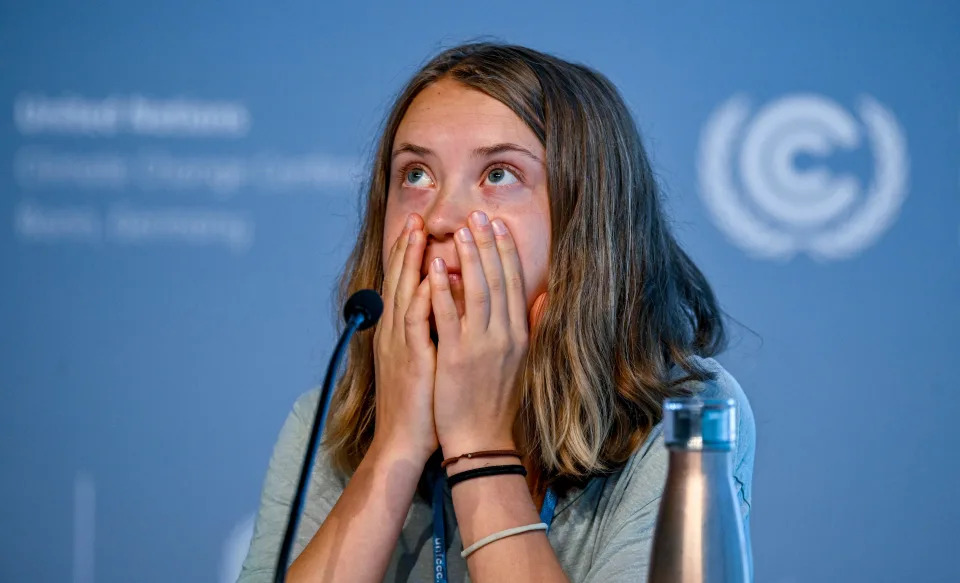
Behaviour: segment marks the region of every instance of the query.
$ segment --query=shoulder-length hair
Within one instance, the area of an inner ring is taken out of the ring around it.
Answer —
[[[523,47],[474,42],[441,52],[417,72],[398,96],[390,112],[375,151],[359,235],[340,282],[339,303],[359,288],[382,288],[382,238],[394,135],[411,102],[424,88],[442,78],[450,78],[503,102],[529,126],[545,147],[552,231],[546,306],[530,338],[527,360],[518,380],[522,396],[518,422],[527,454],[538,463],[546,481],[578,480],[620,467],[661,419],[663,399],[687,392],[680,381],[711,379],[711,375],[690,356],[712,356],[723,348],[725,337],[721,313],[708,282],[671,234],[652,169],[633,118],[614,85],[595,70]],[[348,474],[355,470],[371,444],[375,423],[373,334],[359,334],[349,347],[349,362],[334,399],[325,444],[334,466]]]

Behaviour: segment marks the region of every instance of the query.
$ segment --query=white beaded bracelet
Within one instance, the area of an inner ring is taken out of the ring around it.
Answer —
[[[484,546],[504,538],[531,531],[542,530],[546,531],[549,526],[545,523],[540,523],[517,527],[512,528],[500,531],[487,536],[477,541],[466,548],[460,553],[462,558],[467,558],[468,556]]]

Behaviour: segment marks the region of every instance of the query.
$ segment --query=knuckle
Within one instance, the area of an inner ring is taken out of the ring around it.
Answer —
[[[513,290],[518,290],[523,289],[524,283],[522,275],[518,273],[513,273],[507,277],[506,285],[508,289]]]
[[[469,294],[471,301],[475,303],[484,303],[488,302],[490,298],[490,293],[486,290],[475,290]]]
[[[500,240],[498,244],[501,250],[507,252],[514,252],[516,249],[515,243],[513,241],[511,237],[506,237]]]
[[[450,309],[445,309],[440,311],[435,316],[445,322],[451,322],[459,319],[456,310]]]
[[[502,290],[504,283],[503,279],[498,276],[488,277],[488,285],[489,289],[493,292],[498,292]]]
[[[527,333],[521,334],[515,334],[512,343],[515,348],[520,355],[526,352],[529,346],[529,339]]]
[[[493,328],[488,331],[491,344],[495,348],[497,352],[505,352],[511,347],[512,343],[509,334],[504,330],[497,328]]]
[[[395,289],[396,283],[396,278],[391,274],[385,276],[383,282],[383,286],[385,293],[389,293],[389,291]]]
[[[488,250],[496,246],[496,241],[492,238],[485,237],[477,239],[477,247],[483,250]]]

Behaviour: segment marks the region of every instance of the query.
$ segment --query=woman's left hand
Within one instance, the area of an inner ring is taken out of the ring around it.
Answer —
[[[431,301],[439,339],[434,398],[434,413],[437,435],[445,458],[479,450],[515,448],[513,428],[519,406],[518,375],[527,352],[528,336],[527,303],[521,266],[515,242],[503,222],[496,218],[492,223],[482,211],[471,213],[468,227],[461,228],[455,236],[464,290],[464,314],[460,316],[451,293],[446,267],[442,259],[436,258],[430,266]]]

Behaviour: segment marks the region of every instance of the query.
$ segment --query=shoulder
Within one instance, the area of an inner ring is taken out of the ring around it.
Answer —
[[[316,388],[301,394],[288,412],[275,443],[273,457],[289,461],[302,460],[307,444],[319,398],[319,392]]]
[[[274,446],[263,485],[253,536],[240,576],[240,581],[263,580],[264,576],[272,571],[276,563],[278,550],[286,528],[294,495],[300,476],[309,437],[319,400],[319,390],[315,389],[300,395],[287,415]],[[293,556],[297,556],[310,540],[334,505],[346,481],[332,469],[322,447],[317,454],[310,480],[307,498],[300,520],[300,526],[294,545]]]
[[[706,381],[687,381],[682,384],[693,390],[699,397],[712,399],[733,399],[742,417],[749,418],[752,425],[753,413],[745,393],[735,378],[718,362],[714,359],[695,356],[690,359],[702,368],[711,373],[714,378]],[[674,378],[681,378],[686,372],[676,366],[673,373]]]
[[[312,425],[319,399],[320,388],[316,387],[303,393],[295,400],[290,415],[296,419],[298,423],[306,425],[308,430]]]
[[[756,442],[756,433],[754,415],[752,408],[744,391],[736,379],[723,367],[715,360],[711,358],[694,357],[695,362],[712,374],[714,378],[706,381],[689,381],[685,383],[699,396],[706,399],[731,399],[736,403],[738,428],[736,462],[738,466],[748,462],[752,471],[753,458]]]
[[[662,423],[657,423],[620,469],[608,474],[592,478],[582,490],[571,491],[560,503],[557,510],[557,528],[549,535],[565,568],[574,580],[636,580],[645,574],[667,476],[670,455],[665,445]],[[738,410],[738,443],[733,472],[741,514],[745,521],[749,517],[755,433],[752,409],[739,383],[716,360],[699,358],[696,363],[711,373],[712,378],[706,381],[687,381],[682,385],[703,398],[734,399]],[[682,378],[684,371],[677,371],[677,379]]]
[[[616,505],[637,511],[658,502],[662,494],[668,465],[668,452],[664,442],[662,423],[658,423],[621,469],[605,478],[604,493]],[[737,447],[734,457],[734,478],[738,486],[742,512],[745,516],[749,511],[756,436],[753,413],[747,397],[736,379],[714,359],[696,357],[697,363],[713,374],[713,379],[705,381],[688,381],[683,384],[703,398],[720,399],[733,399],[737,407]]]
[[[738,381],[719,363],[712,358],[693,357],[694,361],[713,375],[713,379],[705,381],[688,381],[684,384],[700,397],[707,399],[731,399],[736,403],[737,413],[737,446],[734,458],[734,479],[737,483],[743,515],[747,516],[751,502],[752,480],[756,443],[756,430],[753,410],[745,393]]]
[[[319,388],[314,388],[300,395],[294,403],[281,430],[276,444],[272,462],[281,462],[271,464],[270,471],[280,474],[283,480],[296,484],[304,460],[319,401],[320,392]],[[312,470],[308,502],[317,498],[329,498],[331,493],[339,491],[346,485],[347,477],[334,470],[327,453],[321,443],[316,454]]]

